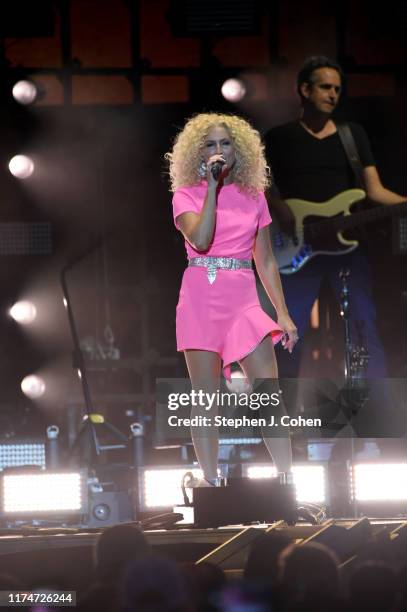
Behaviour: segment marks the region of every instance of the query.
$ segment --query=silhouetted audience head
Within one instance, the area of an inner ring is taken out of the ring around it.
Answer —
[[[150,553],[150,547],[143,533],[135,526],[128,524],[120,524],[105,529],[99,537],[96,543],[95,554],[95,563],[97,576],[100,581],[115,581],[127,564]]]
[[[217,610],[216,603],[219,599],[219,595],[226,582],[226,578],[222,569],[216,565],[208,562],[204,562],[196,564],[192,563],[185,564],[181,567],[186,578],[191,601],[193,601],[198,610]]]
[[[350,579],[349,586],[352,609],[358,612],[366,611],[377,612],[390,612],[395,609],[398,596],[398,579],[396,574],[392,568],[384,562],[376,561],[368,561],[359,566],[354,572]]]
[[[23,588],[23,584],[21,580],[16,576],[5,572],[0,572],[0,590],[20,590]]]
[[[216,607],[216,612],[280,612],[280,608],[276,608],[273,601],[271,588],[266,587],[243,581],[236,581],[226,586],[218,599],[218,607]]]
[[[279,560],[281,594],[284,602],[315,602],[316,609],[320,609],[321,604],[332,602],[338,596],[339,584],[338,561],[335,554],[327,547],[318,543],[310,543],[300,546],[293,544],[284,549]]]
[[[15,575],[4,572],[0,573],[0,591],[23,591],[25,587],[22,581],[17,577]],[[10,610],[10,606],[6,605],[4,606],[0,606],[0,611],[4,611],[9,612]]]
[[[277,582],[279,569],[278,564],[279,555],[290,543],[289,537],[280,533],[274,532],[267,534],[261,534],[255,541],[252,546],[245,566],[244,575],[245,580],[252,582],[256,582],[273,585]]]
[[[407,612],[407,565],[403,565],[400,570],[398,576],[398,586],[400,594],[400,599],[399,612]]]
[[[181,569],[174,561],[155,555],[151,555],[133,562],[128,568],[124,578],[120,600],[121,604],[120,612],[186,612],[192,609],[189,605],[189,599],[186,579]]]

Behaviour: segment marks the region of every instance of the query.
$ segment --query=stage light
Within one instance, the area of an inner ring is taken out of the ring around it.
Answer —
[[[35,305],[29,301],[19,301],[14,304],[11,308],[9,312],[12,318],[17,322],[23,325],[27,325],[31,323],[35,320],[37,312]]]
[[[8,514],[13,515],[28,515],[32,513],[80,512],[84,508],[85,502],[83,475],[79,472],[65,473],[48,473],[38,472],[36,473],[4,474],[2,480],[2,512],[3,516]]]
[[[45,446],[44,442],[27,441],[23,442],[14,441],[13,443],[4,443],[0,444],[0,470],[10,467],[17,467],[30,465],[34,465],[45,468]]]
[[[250,445],[259,445],[263,444],[263,438],[251,438],[247,437],[243,438],[237,438],[229,437],[227,438],[219,438],[219,445],[224,445],[228,446],[239,445],[245,446]]]
[[[154,508],[178,506],[184,504],[181,488],[181,479],[187,471],[191,471],[197,478],[202,478],[202,471],[198,468],[191,468],[187,466],[180,468],[168,468],[144,469],[141,480],[141,509],[146,510]],[[326,503],[326,495],[325,470],[322,465],[302,466],[293,466],[293,478],[296,489],[296,497],[298,502],[319,503]],[[269,465],[262,465],[244,464],[243,469],[243,476],[249,478],[269,478],[277,476],[276,467]]]
[[[296,498],[298,502],[319,503],[326,503],[325,482],[325,471],[323,465],[301,466],[297,465],[292,468],[294,484],[296,488]],[[245,465],[243,472],[248,478],[269,478],[278,476],[275,466]]]
[[[33,82],[26,80],[20,80],[13,85],[12,93],[15,100],[19,103],[23,105],[28,105],[33,103],[37,97],[38,91],[36,86]]]
[[[233,393],[240,394],[246,394],[250,393],[252,389],[250,384],[244,373],[240,369],[235,371],[231,372],[231,380],[226,379],[226,386],[229,391]]]
[[[277,476],[277,471],[275,467],[270,465],[269,466],[251,465],[246,465],[244,471],[244,475],[249,478],[256,478],[254,479],[263,478],[269,478]]]
[[[0,256],[31,255],[49,255],[53,253],[53,239],[51,222],[14,222],[0,222]]]
[[[157,507],[170,507],[182,504],[184,503],[181,488],[181,480],[187,471],[192,472],[195,477],[202,478],[203,474],[201,470],[197,468],[190,468],[186,466],[182,468],[145,469],[143,474],[142,483],[141,508],[145,510]]]
[[[292,472],[293,470],[294,483],[296,487],[296,491],[297,501],[301,502],[318,503],[326,503],[326,496],[325,492],[326,488],[325,477],[325,468],[321,465],[305,466],[294,466]]]
[[[34,163],[31,158],[25,155],[16,155],[10,160],[9,165],[9,169],[11,173],[17,178],[21,179],[25,179],[31,176],[34,170]]]
[[[236,103],[243,99],[246,93],[246,88],[243,82],[239,79],[234,78],[230,78],[225,81],[222,86],[221,91],[224,98],[230,102]]]
[[[24,394],[31,399],[37,399],[45,393],[46,387],[44,380],[40,377],[36,375],[29,375],[22,380],[21,384],[21,388]]]
[[[407,463],[393,464],[371,464],[355,464],[353,471],[353,492],[354,498],[358,501],[382,501],[407,500]]]

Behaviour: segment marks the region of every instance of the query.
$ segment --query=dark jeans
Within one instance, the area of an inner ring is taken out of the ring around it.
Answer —
[[[291,355],[277,347],[277,354],[279,373],[280,378],[297,378],[299,373],[301,354],[301,342],[309,325],[311,309],[319,293],[322,281],[327,279],[331,286],[339,303],[342,284],[339,274],[342,268],[347,268],[351,271],[348,281],[350,304],[350,311],[349,315],[351,339],[354,344],[358,344],[358,330],[362,332],[364,342],[369,354],[367,373],[367,378],[384,378],[388,376],[383,346],[379,336],[376,323],[377,315],[373,300],[370,276],[370,268],[367,260],[361,250],[357,249],[348,255],[336,256],[318,256],[311,260],[302,270],[291,276],[281,275],[286,303],[291,317],[297,325],[300,340],[296,348]]]
[[[287,410],[290,415],[295,415],[298,410],[298,380],[302,353],[302,343],[309,325],[311,309],[319,293],[322,282],[328,280],[339,303],[342,285],[339,273],[343,268],[351,270],[348,282],[350,308],[349,315],[351,342],[355,345],[360,345],[360,334],[363,338],[363,344],[367,349],[369,356],[367,371],[369,382],[369,399],[360,412],[360,418],[364,421],[358,430],[365,437],[397,436],[397,429],[392,424],[391,412],[394,404],[390,387],[387,380],[388,375],[383,345],[377,329],[377,315],[372,293],[370,268],[366,256],[358,249],[347,255],[337,256],[318,256],[313,259],[301,270],[295,274],[281,276],[286,303],[291,317],[297,325],[300,340],[291,355],[279,345],[276,348],[279,376]],[[266,303],[261,299],[264,308]]]

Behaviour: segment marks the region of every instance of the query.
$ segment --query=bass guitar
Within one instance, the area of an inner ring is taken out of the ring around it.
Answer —
[[[293,274],[305,266],[310,259],[318,255],[342,255],[353,251],[359,244],[357,240],[344,238],[343,232],[350,229],[378,219],[407,212],[407,202],[390,206],[378,206],[367,210],[352,212],[351,208],[358,202],[366,198],[365,192],[360,189],[353,189],[342,192],[326,202],[316,203],[298,199],[290,199],[286,200],[295,217],[295,236],[291,237],[284,233],[279,226],[278,221],[274,218],[270,227],[273,250],[281,273],[286,275]]]

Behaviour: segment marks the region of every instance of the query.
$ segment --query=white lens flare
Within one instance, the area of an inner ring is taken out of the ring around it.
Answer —
[[[22,80],[15,83],[13,87],[12,92],[14,99],[19,103],[23,105],[28,105],[33,103],[37,97],[38,92],[37,88],[33,82],[25,80]]]
[[[9,169],[12,175],[20,179],[25,179],[31,176],[34,171],[34,163],[30,157],[23,155],[16,155],[10,160],[9,165]]]
[[[230,78],[225,81],[222,86],[221,91],[224,98],[230,102],[236,103],[242,100],[246,93],[246,88],[244,84],[240,79]]]
[[[40,377],[36,375],[29,375],[22,380],[21,384],[21,388],[24,394],[31,399],[37,399],[41,397],[45,393],[46,387],[44,380]]]
[[[35,320],[37,313],[36,307],[32,302],[28,301],[19,301],[14,304],[9,311],[12,318],[18,323],[25,325],[29,325]]]

